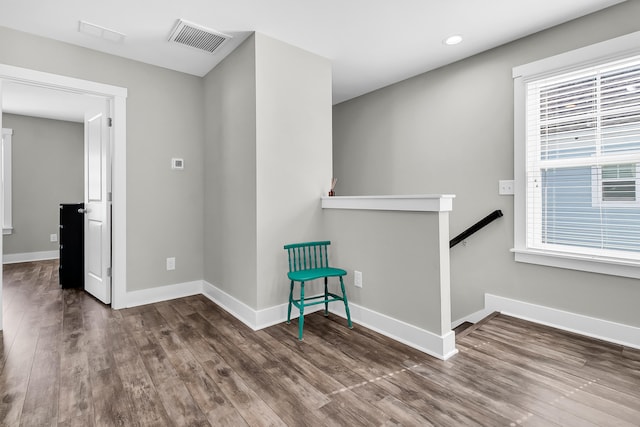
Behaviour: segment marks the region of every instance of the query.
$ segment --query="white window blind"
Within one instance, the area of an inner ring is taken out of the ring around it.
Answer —
[[[606,256],[640,261],[640,55],[622,60],[601,64],[584,69],[525,81],[526,182],[526,248],[578,254]]]

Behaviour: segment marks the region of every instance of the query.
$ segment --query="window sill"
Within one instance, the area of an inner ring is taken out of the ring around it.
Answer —
[[[596,273],[633,278],[640,278],[640,262],[637,261],[589,255],[572,254],[528,249],[515,248],[510,250],[515,254],[515,261],[520,262],[575,270]]]

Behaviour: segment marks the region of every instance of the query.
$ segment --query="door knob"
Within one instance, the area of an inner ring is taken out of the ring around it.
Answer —
[[[88,209],[80,208],[76,211],[81,214],[85,214],[89,212]]]

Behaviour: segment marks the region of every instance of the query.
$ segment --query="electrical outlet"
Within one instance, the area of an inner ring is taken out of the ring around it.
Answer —
[[[499,180],[499,195],[514,195],[514,180]]]
[[[170,257],[166,259],[166,267],[167,271],[171,270],[175,270],[175,257]]]
[[[58,241],[58,237],[57,234],[50,234],[50,242],[56,242]]]
[[[362,288],[362,272],[358,271],[354,271],[354,286],[357,287]]]

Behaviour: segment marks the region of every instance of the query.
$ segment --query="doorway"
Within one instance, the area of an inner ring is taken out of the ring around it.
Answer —
[[[111,201],[111,234],[112,240],[111,273],[111,307],[116,309],[126,307],[126,102],[127,90],[123,88],[89,81],[0,64],[0,98],[3,98],[3,86],[19,84],[32,89],[36,88],[58,91],[62,94],[73,94],[93,97],[109,101],[108,113],[111,130],[109,137],[110,148],[108,154],[111,160],[111,191],[109,196]],[[1,274],[0,275],[0,331],[2,328],[2,309]],[[0,102],[0,128],[2,124],[2,106]],[[0,239],[0,258],[2,255],[2,244]]]

